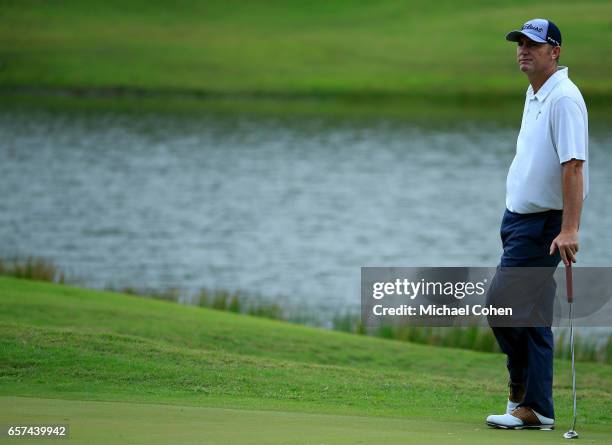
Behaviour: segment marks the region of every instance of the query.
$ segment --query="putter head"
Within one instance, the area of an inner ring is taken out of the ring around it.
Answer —
[[[578,433],[574,430],[570,430],[565,433],[564,433],[563,437],[566,439],[574,439],[578,438]]]

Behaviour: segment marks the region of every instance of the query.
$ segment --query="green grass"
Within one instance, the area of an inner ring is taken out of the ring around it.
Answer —
[[[194,407],[116,402],[86,402],[30,398],[0,397],[0,403],[11,407],[10,414],[4,417],[9,422],[22,422],[25,418],[47,423],[52,419],[59,419],[70,428],[70,443],[100,444],[121,443],[152,445],[174,443],[183,445],[190,444],[223,445],[234,444],[245,445],[332,444],[336,445],[353,444],[419,445],[464,442],[477,445],[530,444],[564,443],[561,437],[563,429],[550,432],[528,431],[504,431],[488,429],[484,426],[458,422],[446,422],[441,429],[440,422],[428,419],[404,419],[257,410],[239,410],[223,408]],[[581,440],[591,444],[609,444],[610,433],[580,429]]]
[[[82,113],[117,112],[130,114],[163,113],[178,116],[204,116],[209,113],[230,115],[243,114],[276,118],[324,116],[329,119],[360,119],[368,123],[377,118],[408,120],[424,125],[459,122],[485,120],[515,126],[520,122],[522,108],[521,97],[502,99],[495,97],[483,104],[483,98],[474,97],[470,102],[438,97],[434,104],[429,98],[417,97],[413,98],[401,97],[396,98],[380,97],[363,98],[344,95],[337,95],[324,98],[303,96],[298,98],[269,97],[265,96],[254,98],[229,96],[203,99],[195,95],[164,95],[153,91],[141,96],[129,93],[118,95],[98,94],[76,95],[57,95],[49,91],[12,93],[5,91],[0,86],[0,104],[7,110],[26,110],[39,109],[54,112]],[[610,113],[606,107],[591,108],[589,110],[590,120],[607,131]]]
[[[506,386],[505,360],[503,355],[420,345],[325,330],[255,317],[120,294],[0,276],[0,396],[18,396],[71,400],[106,401],[307,413],[336,416],[341,415],[409,419],[415,422],[449,421],[462,423],[464,430],[483,427],[483,416],[500,410],[504,405]],[[577,363],[581,431],[603,434],[611,438],[612,366],[593,363]],[[557,421],[560,427],[568,424],[571,412],[571,387],[569,362],[557,360],[555,364],[555,396]],[[4,418],[13,411],[7,402],[0,412]]]
[[[390,0],[368,1],[300,1],[184,0],[173,2],[134,0],[66,0],[59,2],[23,0],[1,2],[0,11],[4,23],[0,30],[0,88],[5,94],[17,87],[102,89],[104,93],[115,87],[160,94],[146,104],[160,106],[166,101],[182,103],[190,97],[176,97],[181,92],[198,95],[217,108],[253,108],[252,101],[268,109],[299,106],[298,111],[304,112],[324,106],[336,111],[370,103],[367,110],[374,111],[381,103],[395,113],[408,107],[420,112],[434,104],[473,102],[494,109],[499,102],[521,102],[527,82],[516,66],[514,45],[504,40],[505,33],[535,16],[551,17],[560,27],[565,38],[560,62],[570,67],[570,75],[583,91],[589,105],[609,108],[612,86],[608,73],[612,71],[612,59],[606,56],[612,48],[612,3],[605,1],[558,1],[553,11],[547,2],[470,0],[465,2],[416,0],[405,2]]]
[[[360,314],[349,312],[332,316],[332,329],[339,331],[424,344],[431,346],[442,346],[489,352],[501,352],[491,330],[483,327],[470,327],[382,326],[377,329],[368,329],[362,324]],[[262,299],[258,296],[239,291],[231,292],[221,289],[212,290],[203,288],[193,295],[184,294],[177,286],[160,291],[142,290],[129,285],[118,289],[113,286],[106,286],[104,290],[179,303],[185,296],[197,306],[308,325],[320,327],[322,322],[314,313],[300,312],[287,315],[279,304]],[[72,277],[66,278],[65,273],[56,266],[53,260],[43,257],[29,256],[23,259],[17,256],[10,258],[0,258],[0,275],[25,279],[78,285],[80,279]],[[602,344],[601,338],[583,337],[577,332],[575,338],[576,350],[575,359],[579,361],[594,361],[612,364],[612,335],[608,335],[608,341]],[[560,332],[555,337],[555,358],[570,358],[570,346],[567,340],[567,332]]]
[[[502,444],[543,444],[562,443],[561,429],[553,432],[521,431],[512,432],[488,429],[482,425],[473,425],[457,422],[445,423],[441,429],[439,421],[418,419],[402,419],[257,410],[239,410],[223,408],[193,407],[117,402],[83,402],[30,398],[0,397],[0,401],[12,407],[8,421],[21,421],[25,418],[38,419],[43,422],[59,418],[70,427],[71,443],[101,444],[122,443],[152,445],[169,443],[219,445],[237,444],[242,445],[335,444],[372,444],[403,445],[444,444],[462,442],[478,445]],[[590,444],[600,444],[609,443],[609,433],[580,429],[582,440]]]

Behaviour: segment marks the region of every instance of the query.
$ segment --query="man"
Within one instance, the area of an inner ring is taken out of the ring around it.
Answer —
[[[574,262],[579,248],[578,233],[582,204],[588,192],[588,126],[586,106],[579,90],[568,77],[568,68],[558,65],[562,40],[560,31],[553,22],[542,19],[534,19],[525,23],[521,29],[508,33],[505,40],[517,42],[517,61],[520,69],[529,79],[520,132],[517,139],[516,154],[508,173],[506,188],[506,211],[502,221],[501,232],[503,254],[491,287],[504,288],[504,277],[517,271],[521,267],[544,267],[552,270],[550,274],[544,274],[543,284],[524,298],[544,302],[546,312],[550,315],[556,287],[552,275],[560,260],[567,266]],[[550,324],[536,325],[527,323],[520,326],[491,326],[502,351],[507,355],[510,392],[505,414],[489,416],[486,421],[489,426],[507,429],[535,428],[540,429],[554,429],[554,411],[552,394],[553,372],[553,337]],[[494,299],[490,289],[487,299]]]

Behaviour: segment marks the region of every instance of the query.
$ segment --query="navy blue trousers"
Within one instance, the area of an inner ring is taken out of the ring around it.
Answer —
[[[552,392],[553,376],[553,362],[554,342],[551,326],[497,327],[493,326],[492,330],[502,351],[507,355],[507,366],[511,381],[524,384],[526,389],[525,397],[520,406],[528,406],[544,416],[554,419],[554,408]],[[501,267],[550,267],[551,274],[550,279],[551,285],[546,287],[546,301],[550,303],[551,309],[556,289],[552,273],[561,260],[558,250],[554,255],[549,255],[550,245],[561,229],[562,211],[558,210],[528,214],[519,214],[506,210],[502,221],[500,233],[503,246],[503,253],[496,278]]]

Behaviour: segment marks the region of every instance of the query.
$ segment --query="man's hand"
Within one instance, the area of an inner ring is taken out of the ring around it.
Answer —
[[[561,233],[552,241],[550,249],[550,255],[553,255],[557,249],[558,249],[565,266],[569,266],[570,262],[576,263],[576,254],[579,249],[578,235],[577,231],[561,231]]]
[[[552,241],[550,248],[550,255],[553,255],[557,249],[558,249],[565,266],[570,265],[570,262],[576,263],[576,255],[579,249],[578,236],[578,231],[583,198],[583,179],[582,170],[584,161],[575,159],[572,159],[562,164],[562,178],[563,204],[562,225],[560,234]]]

